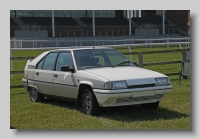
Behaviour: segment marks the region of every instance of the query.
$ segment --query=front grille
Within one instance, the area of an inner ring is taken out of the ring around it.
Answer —
[[[137,101],[135,102],[140,101],[150,100],[157,99],[161,99],[163,96],[163,94],[159,94],[152,96],[148,96],[136,97],[122,98],[118,98],[116,102],[116,103],[131,102]]]
[[[128,89],[135,88],[141,88],[150,87],[154,87],[156,85],[154,84],[144,84],[140,85],[134,85],[128,86]]]

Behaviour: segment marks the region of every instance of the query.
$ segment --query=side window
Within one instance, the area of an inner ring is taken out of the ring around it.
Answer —
[[[57,55],[57,53],[51,53],[47,55],[44,61],[43,68],[45,70],[53,70],[54,62]]]
[[[60,53],[59,54],[59,55],[57,59],[56,66],[56,71],[61,71],[61,66],[64,65],[68,65],[71,69],[73,65],[71,54],[70,52],[62,52]]]
[[[43,61],[44,63],[44,58],[38,63],[37,68],[38,69],[42,69]]]

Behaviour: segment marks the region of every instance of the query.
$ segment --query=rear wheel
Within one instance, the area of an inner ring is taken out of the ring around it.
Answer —
[[[142,104],[140,105],[144,108],[153,109],[157,109],[159,105],[159,101],[151,103],[149,103]]]
[[[40,94],[37,90],[37,89],[31,87],[29,91],[30,100],[33,102],[39,102],[43,100],[45,98],[41,95],[43,94]]]
[[[86,89],[82,92],[81,99],[81,108],[83,113],[90,115],[96,115],[100,113],[100,108],[95,96],[94,95],[91,89]]]

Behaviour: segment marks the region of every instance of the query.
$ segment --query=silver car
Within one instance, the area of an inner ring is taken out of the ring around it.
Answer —
[[[136,66],[133,62],[129,61],[126,57],[113,48],[101,47],[75,47],[71,48],[61,49],[46,51],[44,52],[32,60],[28,60],[24,69],[24,77],[22,80],[23,85],[30,95],[30,100],[34,102],[42,101],[46,97],[52,97],[58,99],[62,99],[75,102],[77,108],[81,108],[82,112],[91,115],[99,114],[102,106],[103,107],[131,105],[141,104],[142,107],[153,108],[157,108],[160,102],[165,94],[172,91],[172,86],[167,76],[157,72],[142,68]]]

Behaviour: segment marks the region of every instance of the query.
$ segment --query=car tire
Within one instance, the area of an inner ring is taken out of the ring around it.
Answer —
[[[93,93],[91,89],[87,89],[83,90],[81,97],[81,108],[82,112],[88,115],[96,115],[100,114],[100,108],[96,98]]]
[[[38,89],[36,89],[32,87],[31,87],[29,91],[30,100],[33,102],[39,102],[43,101],[44,97],[41,95],[43,94],[41,94],[36,90]]]
[[[151,103],[149,103],[141,104],[141,107],[151,109],[157,109],[159,105],[159,101]]]

